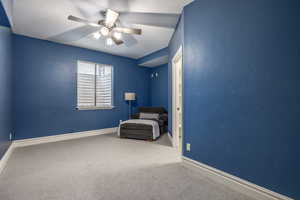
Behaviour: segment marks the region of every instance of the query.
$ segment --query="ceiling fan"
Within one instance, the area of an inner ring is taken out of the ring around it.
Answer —
[[[98,39],[102,36],[106,38],[106,44],[109,46],[113,45],[114,42],[116,45],[120,45],[124,43],[122,39],[122,34],[128,34],[141,35],[143,30],[134,28],[122,27],[122,26],[119,19],[120,13],[117,12],[111,9],[107,9],[106,11],[100,13],[106,18],[101,20],[97,22],[92,22],[88,20],[76,17],[71,15],[67,17],[69,20],[81,23],[83,23],[89,26],[96,27],[100,27],[98,28],[100,29],[93,33],[94,39]]]

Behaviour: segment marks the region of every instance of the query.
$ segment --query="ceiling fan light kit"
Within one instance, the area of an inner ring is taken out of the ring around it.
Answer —
[[[100,31],[103,36],[108,36],[110,31],[107,27],[106,28],[105,26],[101,28]]]
[[[122,39],[122,34],[119,32],[114,32],[113,34],[115,38],[119,40]]]
[[[113,45],[113,41],[112,38],[107,38],[106,40],[106,44],[109,46]]]
[[[133,44],[135,43],[131,41],[137,41],[132,35],[142,35],[142,30],[140,29],[127,27],[123,27],[121,21],[125,20],[127,23],[131,22],[134,24],[139,24],[152,25],[160,27],[172,27],[176,25],[179,17],[179,15],[175,14],[170,14],[148,13],[139,13],[121,12],[117,12],[108,8],[106,11],[101,11],[100,13],[105,19],[94,22],[84,19],[79,18],[71,15],[68,18],[69,20],[85,24],[89,26],[100,28],[96,32],[92,33],[94,38],[98,40],[102,36],[106,37],[106,44],[110,46],[114,44],[119,45],[123,44],[124,42],[122,39],[126,40],[126,46],[130,46],[130,40]]]
[[[102,35],[98,32],[94,32],[96,33],[93,33],[93,37],[98,40],[101,36]]]

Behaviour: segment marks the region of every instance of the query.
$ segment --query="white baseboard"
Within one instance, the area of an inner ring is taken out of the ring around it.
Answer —
[[[166,133],[168,134],[168,137],[172,145],[173,146],[174,146],[173,141],[173,139],[170,133],[171,132]]]
[[[290,198],[267,189],[232,175],[199,162],[186,157],[182,156],[183,163],[200,169],[203,174],[217,182],[224,184],[230,187],[235,190],[252,197],[262,200],[294,200]],[[112,128],[81,132],[50,136],[29,139],[19,140],[13,141],[12,143],[0,161],[0,175],[3,170],[8,160],[14,149],[14,148],[34,145],[54,142],[75,139],[93,136],[106,134],[113,133],[117,131],[116,127]],[[172,136],[168,132],[168,136],[173,145]]]
[[[6,165],[8,160],[14,149],[13,144],[10,144],[9,148],[7,150],[0,161],[0,175],[1,173],[4,169]]]
[[[13,146],[16,147],[21,147],[35,145],[39,144],[55,142],[60,141],[75,139],[92,136],[107,134],[116,132],[117,130],[117,128],[106,128],[108,129],[104,129],[88,131],[72,133],[64,134],[49,136],[34,138],[21,140],[17,140],[13,141]]]
[[[10,156],[15,148],[28,146],[40,144],[47,143],[62,141],[75,139],[87,137],[100,135],[113,133],[117,132],[117,128],[116,127],[112,128],[103,129],[88,131],[80,132],[65,134],[57,135],[42,137],[27,139],[21,140],[17,140],[13,141],[9,148],[4,155],[0,161],[0,175],[1,173],[5,167]]]
[[[213,180],[219,183],[221,183],[239,192],[257,199],[264,200],[293,200],[293,199],[262,187],[237,177],[222,171],[199,162],[183,156],[182,157],[183,164],[187,164],[187,166],[192,166],[198,168],[203,174],[204,175]]]

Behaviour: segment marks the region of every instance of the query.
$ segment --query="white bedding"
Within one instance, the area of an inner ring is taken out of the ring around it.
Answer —
[[[124,121],[119,125],[118,132],[118,136],[120,136],[120,128],[121,124],[130,123],[138,124],[142,124],[151,125],[153,129],[153,138],[154,140],[160,136],[160,133],[159,126],[158,122],[152,120],[138,119],[132,119],[130,120]]]

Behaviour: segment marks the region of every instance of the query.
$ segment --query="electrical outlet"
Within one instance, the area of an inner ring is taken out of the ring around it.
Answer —
[[[9,139],[11,142],[12,138],[12,133],[10,133],[9,135]]]
[[[186,145],[186,149],[189,153],[191,150],[191,145],[192,144],[188,143]]]

